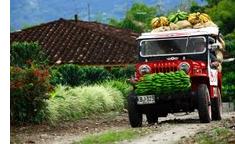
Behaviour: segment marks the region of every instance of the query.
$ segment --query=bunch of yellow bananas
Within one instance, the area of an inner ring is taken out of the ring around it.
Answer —
[[[192,25],[194,25],[199,23],[203,23],[202,24],[207,22],[210,21],[211,21],[211,19],[207,14],[203,13],[200,13],[199,12],[190,14],[189,13],[188,20]]]
[[[201,23],[205,23],[209,21],[211,21],[211,19],[207,14],[203,13],[201,13],[199,17],[199,18],[201,22]]]
[[[151,22],[151,25],[153,29],[163,26],[168,26],[169,24],[169,22],[167,18],[163,16],[159,17],[160,18],[157,17],[153,18]]]

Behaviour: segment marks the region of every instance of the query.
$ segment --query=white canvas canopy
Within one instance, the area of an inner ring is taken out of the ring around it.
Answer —
[[[162,38],[179,37],[189,36],[206,35],[218,35],[219,33],[219,29],[216,27],[204,27],[206,28],[194,29],[187,29],[173,30],[161,32],[149,33],[142,33],[140,37],[136,38],[139,39],[145,39],[158,38]]]

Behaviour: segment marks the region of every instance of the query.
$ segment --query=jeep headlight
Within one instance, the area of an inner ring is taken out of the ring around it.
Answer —
[[[185,71],[185,73],[188,73],[190,69],[190,67],[189,63],[185,62],[183,62],[179,64],[178,69],[181,70]]]
[[[151,72],[151,70],[150,66],[146,65],[141,65],[139,68],[139,73],[142,75],[146,74]]]

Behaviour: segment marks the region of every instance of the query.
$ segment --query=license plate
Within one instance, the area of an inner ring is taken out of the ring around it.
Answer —
[[[137,99],[137,104],[141,105],[146,104],[154,104],[155,102],[155,96],[153,95],[145,95],[143,96],[137,96],[138,100]]]

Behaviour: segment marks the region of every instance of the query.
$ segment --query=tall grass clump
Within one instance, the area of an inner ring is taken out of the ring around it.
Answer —
[[[49,100],[48,101],[48,106],[49,114],[48,118],[51,123],[54,123],[60,121],[73,121],[77,120],[101,113],[103,113],[113,111],[119,111],[123,109],[124,107],[124,102],[123,97],[121,92],[113,88],[95,85],[96,86],[87,86],[70,88],[59,85],[56,88],[51,99]]]
[[[110,87],[115,88],[120,91],[121,91],[124,97],[127,97],[130,92],[132,89],[132,88],[131,84],[130,84],[124,80],[108,80],[100,84],[106,87]]]

